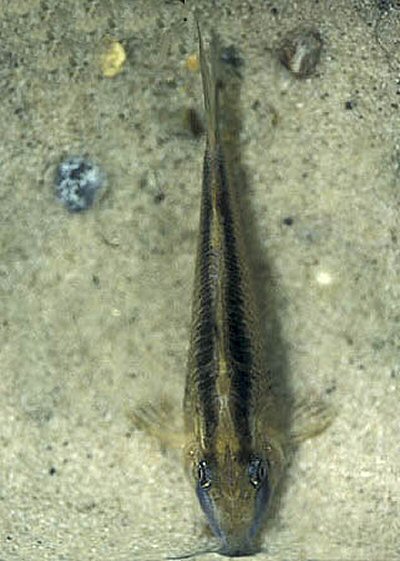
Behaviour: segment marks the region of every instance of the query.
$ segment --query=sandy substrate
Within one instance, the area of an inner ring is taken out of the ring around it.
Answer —
[[[142,403],[155,403],[163,393],[175,403],[178,421],[183,392],[204,141],[191,135],[184,123],[185,109],[203,110],[199,74],[188,70],[184,61],[197,50],[192,17],[184,23],[182,3],[144,0],[80,1],[0,0],[0,166],[0,197],[0,561],[157,561],[165,556],[199,551],[207,546],[194,496],[177,455],[160,449],[158,443],[131,426],[128,413]],[[258,240],[269,272],[260,264],[260,278],[277,319],[265,324],[266,337],[276,338],[286,375],[296,396],[325,395],[338,414],[326,433],[301,445],[290,468],[279,508],[268,526],[259,560],[394,561],[400,558],[400,365],[399,214],[400,162],[400,11],[395,2],[355,1],[217,1],[197,2],[206,36],[211,15],[226,46],[234,43],[245,63],[240,67],[241,157]],[[108,175],[108,191],[88,213],[70,214],[54,199],[55,166],[64,155],[87,153]],[[305,24],[317,27],[325,43],[315,76],[298,80],[277,61],[276,48],[287,34]],[[111,79],[102,77],[98,60],[109,38],[120,41],[128,56],[122,73]],[[196,559],[218,559],[218,554],[199,554]]]

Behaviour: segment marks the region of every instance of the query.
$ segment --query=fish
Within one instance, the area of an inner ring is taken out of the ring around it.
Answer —
[[[207,55],[198,18],[196,18],[199,54],[206,120],[206,141],[203,165],[200,218],[192,309],[191,329],[184,398],[184,459],[185,469],[212,532],[219,542],[221,554],[232,556],[246,555],[257,551],[272,498],[281,478],[285,463],[284,443],[277,418],[279,404],[273,391],[271,377],[265,361],[249,267],[246,261],[246,248],[241,221],[239,196],[229,178],[221,121],[220,90],[222,81],[220,73],[221,52],[217,33],[212,32],[209,58]]]
[[[182,415],[175,415],[175,403],[165,395],[153,403],[146,402],[128,414],[134,426],[160,441],[163,449],[182,451],[185,470],[212,533],[218,541],[218,550],[208,548],[197,552],[165,556],[167,560],[190,559],[215,551],[227,556],[244,556],[262,551],[261,542],[271,506],[294,449],[300,443],[319,434],[329,427],[336,415],[336,411],[319,397],[313,398],[312,392],[299,399],[292,395],[282,368],[273,375],[268,362],[250,269],[247,259],[248,249],[243,229],[240,207],[240,185],[231,181],[235,159],[230,152],[232,148],[226,138],[226,105],[220,104],[220,94],[224,83],[221,65],[228,63],[221,48],[218,35],[212,30],[209,54],[206,53],[197,11],[195,16],[206,121],[206,137],[203,166],[200,213],[189,347],[183,403],[183,429],[175,423]]]

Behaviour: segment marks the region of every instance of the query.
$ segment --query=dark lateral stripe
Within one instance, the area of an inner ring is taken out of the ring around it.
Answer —
[[[219,158],[219,176],[220,186],[217,199],[218,208],[224,227],[224,240],[225,276],[224,280],[225,296],[224,309],[225,309],[228,339],[229,356],[232,360],[230,366],[232,385],[232,400],[234,408],[234,420],[238,434],[242,434],[245,439],[249,436],[249,415],[251,404],[251,394],[253,363],[253,348],[250,330],[246,317],[247,296],[246,291],[246,281],[243,276],[243,267],[237,245],[237,233],[232,207],[222,153]]]
[[[215,307],[215,268],[216,264],[214,259],[211,234],[212,222],[212,186],[213,176],[211,168],[211,160],[207,149],[206,149],[203,166],[203,176],[200,241],[198,268],[197,272],[199,287],[198,295],[199,301],[199,307],[195,327],[195,346],[194,350],[197,375],[197,385],[203,416],[205,438],[211,443],[218,421],[218,413],[216,397],[216,369],[215,360],[216,354],[215,345],[218,334],[215,322],[216,312]]]

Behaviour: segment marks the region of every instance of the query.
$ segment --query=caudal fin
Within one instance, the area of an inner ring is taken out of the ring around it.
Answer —
[[[198,34],[200,66],[202,78],[204,101],[207,123],[208,142],[213,146],[218,138],[218,76],[219,44],[218,38],[214,31],[212,33],[210,52],[210,66],[207,59],[200,27],[197,15],[195,16]]]

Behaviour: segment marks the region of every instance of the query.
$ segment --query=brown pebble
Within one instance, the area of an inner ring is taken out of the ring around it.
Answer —
[[[313,28],[304,28],[300,29],[292,30],[286,37],[279,51],[279,59],[297,78],[305,78],[313,74],[319,61],[323,42],[319,32]]]

